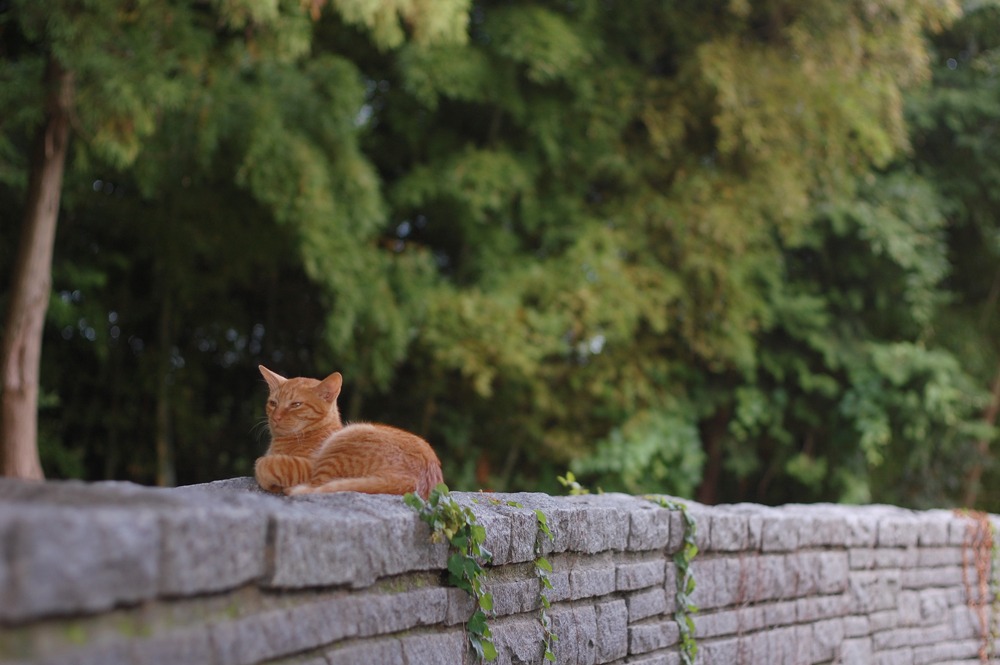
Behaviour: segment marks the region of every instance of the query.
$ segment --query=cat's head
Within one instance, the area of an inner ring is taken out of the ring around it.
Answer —
[[[270,389],[266,407],[269,427],[274,437],[303,434],[318,429],[328,429],[332,426],[340,428],[341,424],[336,401],[341,389],[343,380],[340,372],[335,372],[321,381],[310,378],[294,378],[288,379],[275,373],[261,365],[259,369]]]

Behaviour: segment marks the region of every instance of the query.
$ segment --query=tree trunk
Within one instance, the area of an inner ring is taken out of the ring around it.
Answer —
[[[73,75],[51,59],[45,73],[48,90],[46,117],[37,137],[30,168],[26,206],[15,269],[11,281],[11,296],[6,316],[0,361],[2,376],[2,394],[0,398],[0,447],[2,451],[2,472],[5,476],[36,479],[44,478],[37,446],[37,411],[43,327],[51,290],[51,265],[70,130],[70,112],[74,91]]]
[[[160,346],[157,376],[156,429],[155,443],[157,465],[156,470],[156,483],[162,487],[173,487],[176,483],[176,474],[174,462],[174,450],[171,414],[171,362],[173,335],[173,297],[168,284],[164,291],[164,299],[161,304],[159,340]],[[164,280],[165,286],[168,280]]]
[[[981,486],[981,479],[983,471],[984,461],[989,453],[989,440],[984,438],[977,443],[977,455],[966,480],[966,492],[964,498],[964,506],[971,508],[975,506]],[[992,398],[983,415],[984,421],[991,426],[995,425],[1000,414],[1000,370],[998,370],[992,389]]]
[[[727,434],[731,413],[729,407],[722,407],[714,414],[710,420],[701,424],[699,428],[706,454],[706,464],[701,483],[696,492],[696,501],[708,505],[713,505],[719,501],[719,486],[722,474],[724,457],[723,444],[724,438]]]

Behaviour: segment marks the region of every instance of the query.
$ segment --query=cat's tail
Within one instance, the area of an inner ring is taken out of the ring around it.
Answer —
[[[422,472],[418,477],[416,491],[422,498],[427,499],[434,488],[438,485],[444,482],[440,464],[436,459],[427,461]]]

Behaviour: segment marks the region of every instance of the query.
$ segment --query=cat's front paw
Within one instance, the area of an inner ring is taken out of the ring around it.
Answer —
[[[298,495],[314,493],[314,488],[309,485],[305,484],[302,484],[291,487],[286,488],[282,491],[288,496],[294,496]]]
[[[278,470],[271,459],[266,456],[258,459],[255,464],[255,477],[260,487],[267,492],[276,493],[281,493],[286,489],[286,485],[282,481],[277,472]]]

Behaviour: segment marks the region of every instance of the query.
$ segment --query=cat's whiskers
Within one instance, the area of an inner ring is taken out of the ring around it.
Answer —
[[[266,433],[269,437],[270,433],[266,416],[252,426],[250,432],[252,437],[259,443],[262,441]]]

